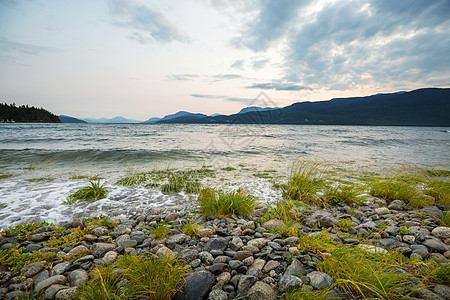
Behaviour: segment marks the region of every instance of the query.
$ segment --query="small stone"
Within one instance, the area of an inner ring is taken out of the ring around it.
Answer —
[[[114,251],[109,251],[103,256],[102,260],[102,264],[107,265],[113,262],[117,259],[118,255],[118,253]]]
[[[52,270],[52,275],[62,275],[70,265],[71,264],[67,262],[63,262],[54,266]]]
[[[302,263],[297,259],[295,257],[292,261],[292,263],[287,267],[285,272],[284,275],[301,276],[307,275],[306,274],[306,270]]]
[[[443,253],[449,250],[448,246],[447,246],[438,239],[434,238],[432,238],[424,241],[422,244],[432,251]]]
[[[415,237],[411,235],[404,235],[402,238],[403,242],[410,243],[408,244],[413,244],[415,241]]]
[[[244,244],[242,240],[238,237],[233,237],[232,241],[231,239],[230,247],[232,250],[237,251],[242,247],[244,246]]]
[[[91,230],[91,234],[96,236],[98,237],[107,235],[109,232],[109,231],[106,227],[102,226],[98,226],[100,227],[97,227]]]
[[[137,246],[137,242],[136,240],[132,240],[131,239],[123,241],[120,245],[122,248],[135,248]]]
[[[21,270],[22,275],[26,277],[33,277],[44,269],[46,262],[47,261],[41,261],[37,262],[24,266]]]
[[[294,237],[290,237],[285,239],[285,244],[288,245],[296,245],[298,242],[299,238],[295,236]]]
[[[431,234],[434,236],[444,240],[445,239],[450,238],[450,229],[449,227],[439,226],[441,227],[437,227],[432,230]]]
[[[392,210],[396,210],[399,211],[403,210],[405,206],[405,203],[403,201],[399,200],[395,200],[393,201],[389,204],[388,209]]]
[[[200,228],[198,232],[198,236],[201,238],[206,237],[213,237],[214,233],[214,230],[210,228]]]
[[[262,227],[266,229],[267,230],[276,230],[281,229],[284,225],[284,223],[280,220],[276,219],[272,219],[262,224]]]
[[[186,238],[186,235],[182,233],[180,234],[176,234],[171,236],[167,238],[166,243],[167,245],[172,244],[180,244],[184,242]]]
[[[280,279],[279,284],[279,288],[281,292],[285,292],[287,289],[296,288],[302,284],[302,280],[299,277],[290,275],[283,275]]]
[[[161,247],[156,253],[156,254],[161,260],[164,257],[171,259],[172,259],[176,258],[176,254],[173,251],[166,247]]]
[[[239,251],[234,255],[233,259],[238,260],[242,260],[248,257],[249,257],[253,256],[253,252],[247,251]]]
[[[358,239],[354,238],[345,238],[343,241],[344,244],[351,244],[356,245],[360,243],[360,241]]]
[[[83,238],[85,241],[94,242],[98,239],[98,237],[92,234],[85,234]]]
[[[176,220],[178,218],[178,214],[173,212],[172,212],[168,214],[167,215],[165,219],[165,220],[169,222],[172,221]]]
[[[251,240],[246,244],[249,246],[255,246],[259,248],[260,249],[266,245],[268,241],[264,238],[256,238]]]
[[[112,243],[96,243],[91,246],[92,256],[93,254],[96,258],[100,258],[102,257],[108,252],[116,248],[116,245]]]
[[[227,300],[228,298],[228,296],[226,292],[220,289],[216,289],[211,291],[208,297],[208,300]]]
[[[271,271],[272,270],[276,269],[279,265],[280,267],[280,262],[273,260],[271,260],[267,262],[263,268],[262,271],[266,273]]]
[[[247,292],[253,285],[257,280],[257,278],[253,276],[249,275],[242,275],[240,278],[238,285],[238,290],[243,293],[246,294],[247,294]]]
[[[288,249],[290,254],[294,256],[296,256],[301,255],[301,254],[300,250],[296,247],[289,247],[289,249]]]
[[[67,278],[70,286],[73,287],[80,287],[88,278],[88,274],[85,270],[81,269],[77,269],[79,270],[75,270],[70,273]]]
[[[174,300],[199,300],[204,299],[213,284],[214,280],[213,274],[208,271],[196,271],[186,277],[186,281],[185,284],[179,292],[175,295]]]
[[[70,261],[83,256],[90,254],[90,252],[88,248],[82,245],[80,245],[76,247],[69,251],[65,257],[65,260]]]
[[[277,291],[270,285],[264,282],[260,281],[258,281],[251,287],[247,294],[247,296],[248,300],[276,300],[277,298]]]
[[[374,246],[372,245],[360,244],[356,247],[358,247],[367,252],[372,253],[376,253],[387,254],[388,252],[388,251],[380,247]]]
[[[67,289],[63,289],[57,292],[55,296],[55,300],[64,300],[71,299],[72,295],[76,292],[76,289],[74,288],[69,288]]]
[[[44,247],[40,244],[30,244],[26,246],[25,252],[27,253],[31,253],[31,252],[40,250],[40,249]]]
[[[392,236],[397,236],[399,232],[399,228],[396,226],[391,226],[387,227],[384,231],[385,232]]]
[[[386,207],[379,207],[381,208],[376,208],[375,211],[376,214],[383,215],[390,214],[390,210]]]
[[[318,271],[314,271],[310,273],[309,272],[306,276],[310,278],[310,284],[316,289],[325,289],[329,287],[333,283],[333,279],[327,274],[323,272]]]
[[[82,229],[85,227],[85,223],[84,225],[83,221],[79,220],[74,221],[71,225],[72,228],[78,228],[78,227]]]
[[[220,251],[224,251],[228,245],[228,243],[227,239],[223,238],[215,238],[211,239],[207,246],[207,251],[211,252],[213,250]]]
[[[230,268],[229,268],[228,264],[224,263],[216,263],[209,267],[209,271],[215,275],[218,275],[224,272],[228,272]]]
[[[221,273],[221,274],[217,276],[217,281],[221,281],[224,283],[222,284],[227,284],[231,279],[231,274],[228,272],[225,272]]]
[[[238,260],[232,260],[229,263],[229,267],[230,265],[231,269],[235,270],[242,266],[243,264],[243,262]]]
[[[321,226],[326,227],[332,227],[339,224],[339,221],[336,219],[331,217],[325,216],[319,219]]]
[[[57,284],[53,284],[55,285],[52,285],[46,289],[44,297],[46,300],[50,300],[55,298],[55,296],[59,291],[63,289],[67,289],[68,287],[64,285]]]
[[[208,252],[204,251],[202,252],[200,252],[199,255],[200,259],[207,265],[209,265],[213,264],[214,260],[213,256]]]
[[[42,281],[34,287],[35,292],[39,293],[42,291],[43,291],[50,286],[54,284],[65,284],[66,280],[66,277],[62,275],[55,275],[57,276],[53,276],[47,279]]]
[[[443,298],[436,294],[425,288],[421,288],[416,290],[412,293],[412,296],[417,297],[421,299],[428,300],[443,300]]]

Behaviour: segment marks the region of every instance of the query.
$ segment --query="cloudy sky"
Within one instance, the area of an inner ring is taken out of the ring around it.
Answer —
[[[55,113],[81,117],[113,117],[117,115],[142,120],[183,110],[208,114],[217,113],[231,114],[249,105],[272,106],[284,106],[301,101],[326,100],[335,97],[361,96],[427,87],[450,87],[450,1],[446,0],[354,0],[250,0],[246,1],[206,0],[179,1],[171,0],[57,0],[0,0],[0,102],[41,106]],[[261,99],[261,92],[268,96]]]

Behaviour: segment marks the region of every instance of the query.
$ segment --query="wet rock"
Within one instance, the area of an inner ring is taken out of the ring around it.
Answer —
[[[26,277],[33,277],[44,269],[46,262],[47,261],[41,261],[37,262],[24,266],[21,270],[22,275]]]
[[[131,233],[132,226],[130,225],[124,224],[120,224],[115,227],[115,228],[111,233],[111,235],[115,238],[119,237],[118,236]]]
[[[106,227],[102,226],[98,226],[100,227],[97,227],[91,230],[91,234],[96,236],[98,237],[107,235],[109,232],[109,231]]]
[[[93,254],[96,258],[100,258],[102,257],[108,252],[116,248],[116,245],[112,243],[96,243],[91,246],[92,256]]]
[[[302,281],[299,277],[290,275],[283,275],[280,279],[279,284],[279,288],[281,292],[285,292],[288,289],[292,289],[302,285]]]
[[[266,283],[259,281],[258,281],[251,287],[247,294],[247,298],[250,300],[276,300],[277,298],[277,293],[275,289],[270,285]]]
[[[309,278],[311,286],[312,286],[316,289],[325,289],[329,287],[333,283],[333,279],[327,274],[323,272],[318,271],[314,271],[305,275]]]
[[[211,252],[212,251],[224,251],[228,245],[228,243],[227,239],[223,238],[214,238],[212,239],[211,239],[207,246],[207,251]]]
[[[208,271],[196,271],[186,277],[186,283],[181,290],[181,291],[176,294],[174,298],[176,300],[200,300],[204,299],[212,285],[214,281],[214,277],[212,273]]]

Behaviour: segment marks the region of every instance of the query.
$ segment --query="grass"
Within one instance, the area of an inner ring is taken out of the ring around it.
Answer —
[[[438,201],[440,205],[445,205],[450,206],[450,181],[445,181],[441,179],[435,179],[433,178],[428,181],[427,186],[424,190],[424,193],[433,197]]]
[[[361,191],[361,189],[352,185],[340,185],[335,187],[330,187],[326,189],[325,194],[322,198],[323,198],[325,202],[338,203],[340,202],[348,204],[360,204],[361,202],[360,198],[358,197]]]
[[[196,174],[191,172],[170,172],[167,177],[168,182],[160,186],[163,192],[180,192],[183,190],[188,193],[197,193],[201,189],[201,185],[198,179],[193,177],[192,174]]]
[[[318,192],[324,187],[324,181],[321,174],[318,164],[313,163],[305,161],[297,161],[292,168],[290,176],[287,183],[281,186],[282,194],[284,198],[289,200],[308,201],[314,202],[318,204],[322,204],[321,199],[315,194]]]
[[[17,226],[11,227],[11,226],[7,229],[6,230],[1,232],[1,235],[6,237],[10,235],[15,232],[19,232],[18,239],[23,239],[32,234],[35,230],[44,226],[53,225],[46,222],[37,222],[35,223],[30,223],[18,224]]]
[[[200,207],[201,212],[205,215],[214,215],[216,216],[233,214],[250,215],[253,211],[255,204],[256,199],[252,196],[247,194],[243,191],[239,189],[235,191],[226,192],[219,190],[219,191],[209,188],[201,189],[198,196],[197,202]]]
[[[162,300],[171,299],[182,286],[186,272],[183,266],[179,264],[177,260],[165,258],[160,259],[153,257],[141,257],[125,255],[119,258],[116,263],[108,266],[100,266],[92,271],[90,275],[91,280],[87,281],[79,288],[70,299],[77,300],[97,299],[104,300],[135,299],[143,299]]]
[[[355,247],[346,246],[336,248],[332,253],[331,256],[324,260],[317,266],[318,270],[329,274],[334,280],[339,289],[346,293],[359,295],[365,298],[402,299],[414,290],[411,284],[412,275],[400,272],[396,272],[392,269],[393,265],[389,260],[389,256],[383,257],[383,254],[371,254]]]
[[[142,227],[148,230],[157,238],[159,238],[166,237],[168,232],[171,227],[171,226],[165,223],[166,222],[162,222],[153,226],[144,226]]]
[[[181,227],[181,232],[187,235],[193,236],[191,235],[197,235],[200,227],[197,223],[189,220],[185,222],[184,221],[182,228]]]
[[[329,291],[329,289],[319,290],[310,291],[304,290],[300,287],[300,288],[292,290],[286,292],[284,299],[287,300],[320,300],[329,299],[333,299],[335,298],[330,298],[327,294]]]
[[[225,167],[220,170],[229,171],[233,171],[237,169],[233,167]]]
[[[4,179],[8,178],[12,176],[12,174],[10,174],[0,173],[0,180],[3,179]]]
[[[349,231],[352,225],[352,221],[348,219],[340,219],[338,224],[337,227],[343,231],[347,232],[348,231]]]
[[[50,237],[49,241],[43,242],[43,246],[46,247],[54,247],[62,249],[66,247],[68,247],[72,248],[78,245],[82,241],[84,236],[88,233],[88,229],[86,226],[84,229],[76,228],[72,228],[67,231],[67,234],[64,234],[57,238],[54,236]]]
[[[139,174],[131,175],[120,179],[115,183],[116,185],[129,186],[135,186],[140,185],[146,182],[147,180],[148,179],[146,174],[140,173]]]
[[[439,222],[441,226],[443,226],[450,227],[450,211],[442,211],[439,217]]]
[[[67,197],[67,204],[72,204],[77,200],[81,199],[88,200],[96,200],[101,199],[106,197],[108,193],[108,190],[104,187],[105,186],[100,184],[100,181],[90,181],[91,186],[87,186],[82,188],[71,194]]]
[[[400,226],[399,229],[399,235],[404,236],[402,235],[407,235],[408,233],[408,228],[405,226]]]
[[[317,253],[325,250],[330,251],[335,250],[336,246],[329,237],[326,236],[327,231],[324,229],[322,232],[313,234],[299,234],[298,237],[299,239],[297,248],[303,253],[308,252],[312,252]]]

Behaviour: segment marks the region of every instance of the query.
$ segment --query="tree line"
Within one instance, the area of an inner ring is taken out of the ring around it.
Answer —
[[[24,105],[18,106],[14,103],[10,104],[4,103],[0,103],[0,122],[29,122],[52,123],[59,123],[61,122],[57,116],[51,113],[43,108],[37,108],[33,106]]]

